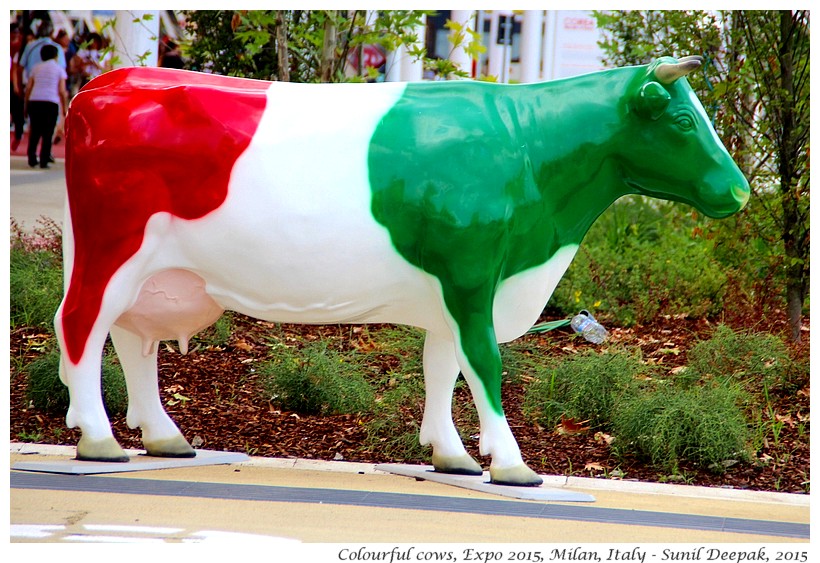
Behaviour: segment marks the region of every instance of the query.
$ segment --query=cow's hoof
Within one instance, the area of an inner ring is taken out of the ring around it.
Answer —
[[[106,438],[101,440],[90,440],[82,436],[77,444],[76,459],[84,461],[113,462],[129,462],[129,457],[124,451],[113,437]]]
[[[190,458],[196,456],[196,452],[185,439],[181,434],[173,438],[161,440],[145,441],[144,445],[147,455],[157,457],[180,458]]]
[[[490,471],[491,483],[500,485],[523,486],[528,486],[532,487],[539,486],[543,483],[543,479],[537,474],[524,464],[502,469],[490,467]]]
[[[434,452],[432,461],[436,472],[460,475],[482,475],[483,471],[481,467],[471,456],[466,453],[460,456],[437,456]]]

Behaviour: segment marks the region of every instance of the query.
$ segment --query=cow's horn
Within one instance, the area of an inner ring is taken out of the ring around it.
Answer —
[[[671,84],[680,78],[690,73],[702,65],[702,58],[699,56],[688,56],[679,60],[679,63],[663,63],[658,65],[655,69],[654,73],[657,80],[663,84]]]

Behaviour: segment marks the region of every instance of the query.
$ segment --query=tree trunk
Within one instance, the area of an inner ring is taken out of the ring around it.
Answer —
[[[323,43],[320,67],[320,82],[331,82],[333,75],[337,38],[336,19],[337,11],[333,10],[328,11],[328,18],[325,23]]]
[[[780,48],[778,54],[780,70],[780,81],[779,102],[781,131],[778,156],[783,224],[782,238],[787,261],[786,271],[787,277],[787,308],[792,340],[798,343],[801,339],[802,313],[807,284],[804,265],[807,258],[802,247],[799,202],[798,174],[795,165],[797,161],[795,134],[794,81],[794,57],[795,31],[791,11],[780,11]]]
[[[795,287],[790,283],[787,292],[787,298],[788,302],[787,307],[791,338],[793,342],[798,343],[802,341],[802,336],[801,332],[802,324],[802,313],[805,296],[804,291],[799,287]]]
[[[286,28],[284,14],[281,10],[276,12],[276,35],[277,53],[278,75],[278,81],[289,82],[290,78],[289,73],[290,68]]]

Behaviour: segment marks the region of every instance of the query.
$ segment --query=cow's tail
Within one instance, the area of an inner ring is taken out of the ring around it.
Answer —
[[[64,195],[63,223],[62,234],[63,282],[64,296],[68,291],[69,284],[73,270],[74,250],[74,237],[72,227],[71,215],[68,200],[67,191]]]
[[[89,175],[93,174],[92,170],[78,170],[78,153],[90,150],[84,143],[82,138],[84,126],[80,121],[78,107],[82,106],[89,95],[86,91],[81,91],[70,102],[65,121],[65,141],[66,145],[65,166],[65,185],[62,234],[63,282],[63,299],[54,317],[54,328],[64,352],[68,350],[66,339],[71,337],[72,328],[65,326],[66,305],[69,293],[78,291],[76,287],[72,288],[72,281],[75,269],[76,245],[77,240],[74,228],[76,222],[72,212],[72,196],[83,192],[85,187],[84,183],[89,181]],[[61,365],[61,377],[63,372]],[[65,357],[64,353],[61,358]]]
[[[65,132],[66,146],[65,165],[66,169],[65,178],[65,190],[63,194],[63,221],[61,235],[63,273],[63,297],[54,317],[54,329],[61,347],[65,351],[65,341],[63,337],[62,315],[65,302],[65,298],[68,293],[74,265],[74,238],[69,201],[69,195],[71,188],[72,177],[69,172],[72,161],[72,150],[75,144],[70,141],[72,111],[70,102],[65,120]],[[60,355],[59,366],[59,377],[64,384],[68,385],[65,368],[65,353]]]
[[[65,118],[64,132],[66,145],[65,158],[65,183],[62,237],[63,270],[64,280],[64,296],[67,294],[74,264],[74,249],[75,241],[70,201],[70,194],[78,189],[74,167],[76,160],[75,156],[78,149],[78,140],[71,137],[76,133],[76,103],[80,97],[85,97],[81,90],[69,104],[67,114]]]

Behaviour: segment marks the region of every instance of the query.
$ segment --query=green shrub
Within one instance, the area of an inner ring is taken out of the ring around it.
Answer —
[[[364,327],[371,346],[367,346],[362,350],[357,350],[357,354],[368,364],[381,366],[382,383],[390,384],[393,379],[413,376],[419,379],[423,379],[423,353],[425,332],[417,328],[401,325],[385,325],[377,327]]]
[[[205,346],[224,347],[228,345],[234,328],[233,312],[226,312],[212,325],[195,336],[196,340]]]
[[[366,436],[364,450],[378,450],[397,460],[416,461],[429,458],[429,448],[420,444],[419,433],[424,411],[425,395],[423,364],[424,331],[412,327],[387,325],[369,331],[370,345],[364,354],[371,365],[380,365],[382,369],[378,378],[380,392],[371,415],[365,422]],[[478,417],[472,401],[463,402],[454,396],[452,410],[462,440],[468,440],[470,435],[478,430]],[[460,376],[455,385],[456,391],[466,388],[466,382]]]
[[[104,399],[106,409],[110,416],[122,416],[126,414],[128,405],[128,395],[126,382],[123,371],[118,359],[112,351],[110,351],[103,355],[102,364],[102,383]]]
[[[795,370],[799,369],[792,360],[785,344],[780,338],[772,334],[735,331],[724,325],[719,325],[709,339],[698,342],[687,352],[687,365],[691,373],[686,375],[689,380],[714,378],[719,381],[738,382],[750,391],[760,391],[765,386],[779,385],[789,380]]]
[[[568,315],[585,308],[625,326],[650,322],[659,315],[685,314],[695,317],[711,316],[722,310],[727,279],[723,267],[713,256],[714,242],[693,234],[703,230],[700,224],[673,204],[629,196],[616,202],[597,220],[585,238],[575,259],[548,304]]]
[[[10,251],[10,278],[9,282],[10,300],[10,321],[12,327],[23,325],[37,326],[53,332],[53,319],[62,297],[63,289],[63,275],[61,258],[53,252],[46,250],[30,251],[13,247]]]
[[[542,345],[533,340],[519,339],[499,346],[502,363],[503,376],[504,384],[511,383],[520,383],[543,367],[545,363],[544,353]]]
[[[721,473],[729,461],[747,459],[746,445],[751,436],[749,428],[740,405],[745,400],[740,387],[722,385],[698,386],[682,389],[669,385],[663,385],[654,390],[625,397],[613,414],[614,451],[618,456],[634,455],[668,471],[677,472],[679,464],[685,460]]]
[[[639,377],[648,375],[651,369],[642,363],[639,354],[623,350],[601,353],[590,351],[550,363],[536,372],[535,380],[526,387],[522,406],[523,412],[529,418],[545,426],[551,427],[559,422],[562,416],[580,421],[588,420],[592,427],[610,428],[611,418],[616,405],[626,393],[630,393],[639,383]]]
[[[39,410],[56,414],[65,414],[69,406],[70,399],[67,386],[59,379],[59,348],[51,347],[47,352],[27,365],[23,370],[28,378],[27,396],[34,406]],[[102,360],[102,377],[101,382],[106,410],[111,417],[121,416],[126,413],[128,398],[124,375],[118,361],[111,351],[107,351]]]
[[[52,347],[49,351],[27,365],[23,370],[28,377],[27,396],[36,409],[54,413],[65,413],[69,405],[69,396],[68,389],[59,378],[59,349]]]
[[[390,379],[387,389],[375,403],[373,414],[365,423],[366,437],[364,445],[366,449],[380,451],[397,460],[413,460],[424,459],[429,453],[429,449],[419,443],[419,434],[424,408],[425,393],[423,377],[419,374],[407,374]]]
[[[259,367],[259,381],[266,398],[284,409],[304,414],[335,414],[367,412],[372,406],[374,399],[373,390],[362,374],[363,368],[356,360],[343,355],[329,346],[327,342],[321,340],[306,344],[300,351],[284,345],[273,346],[271,358]]]

